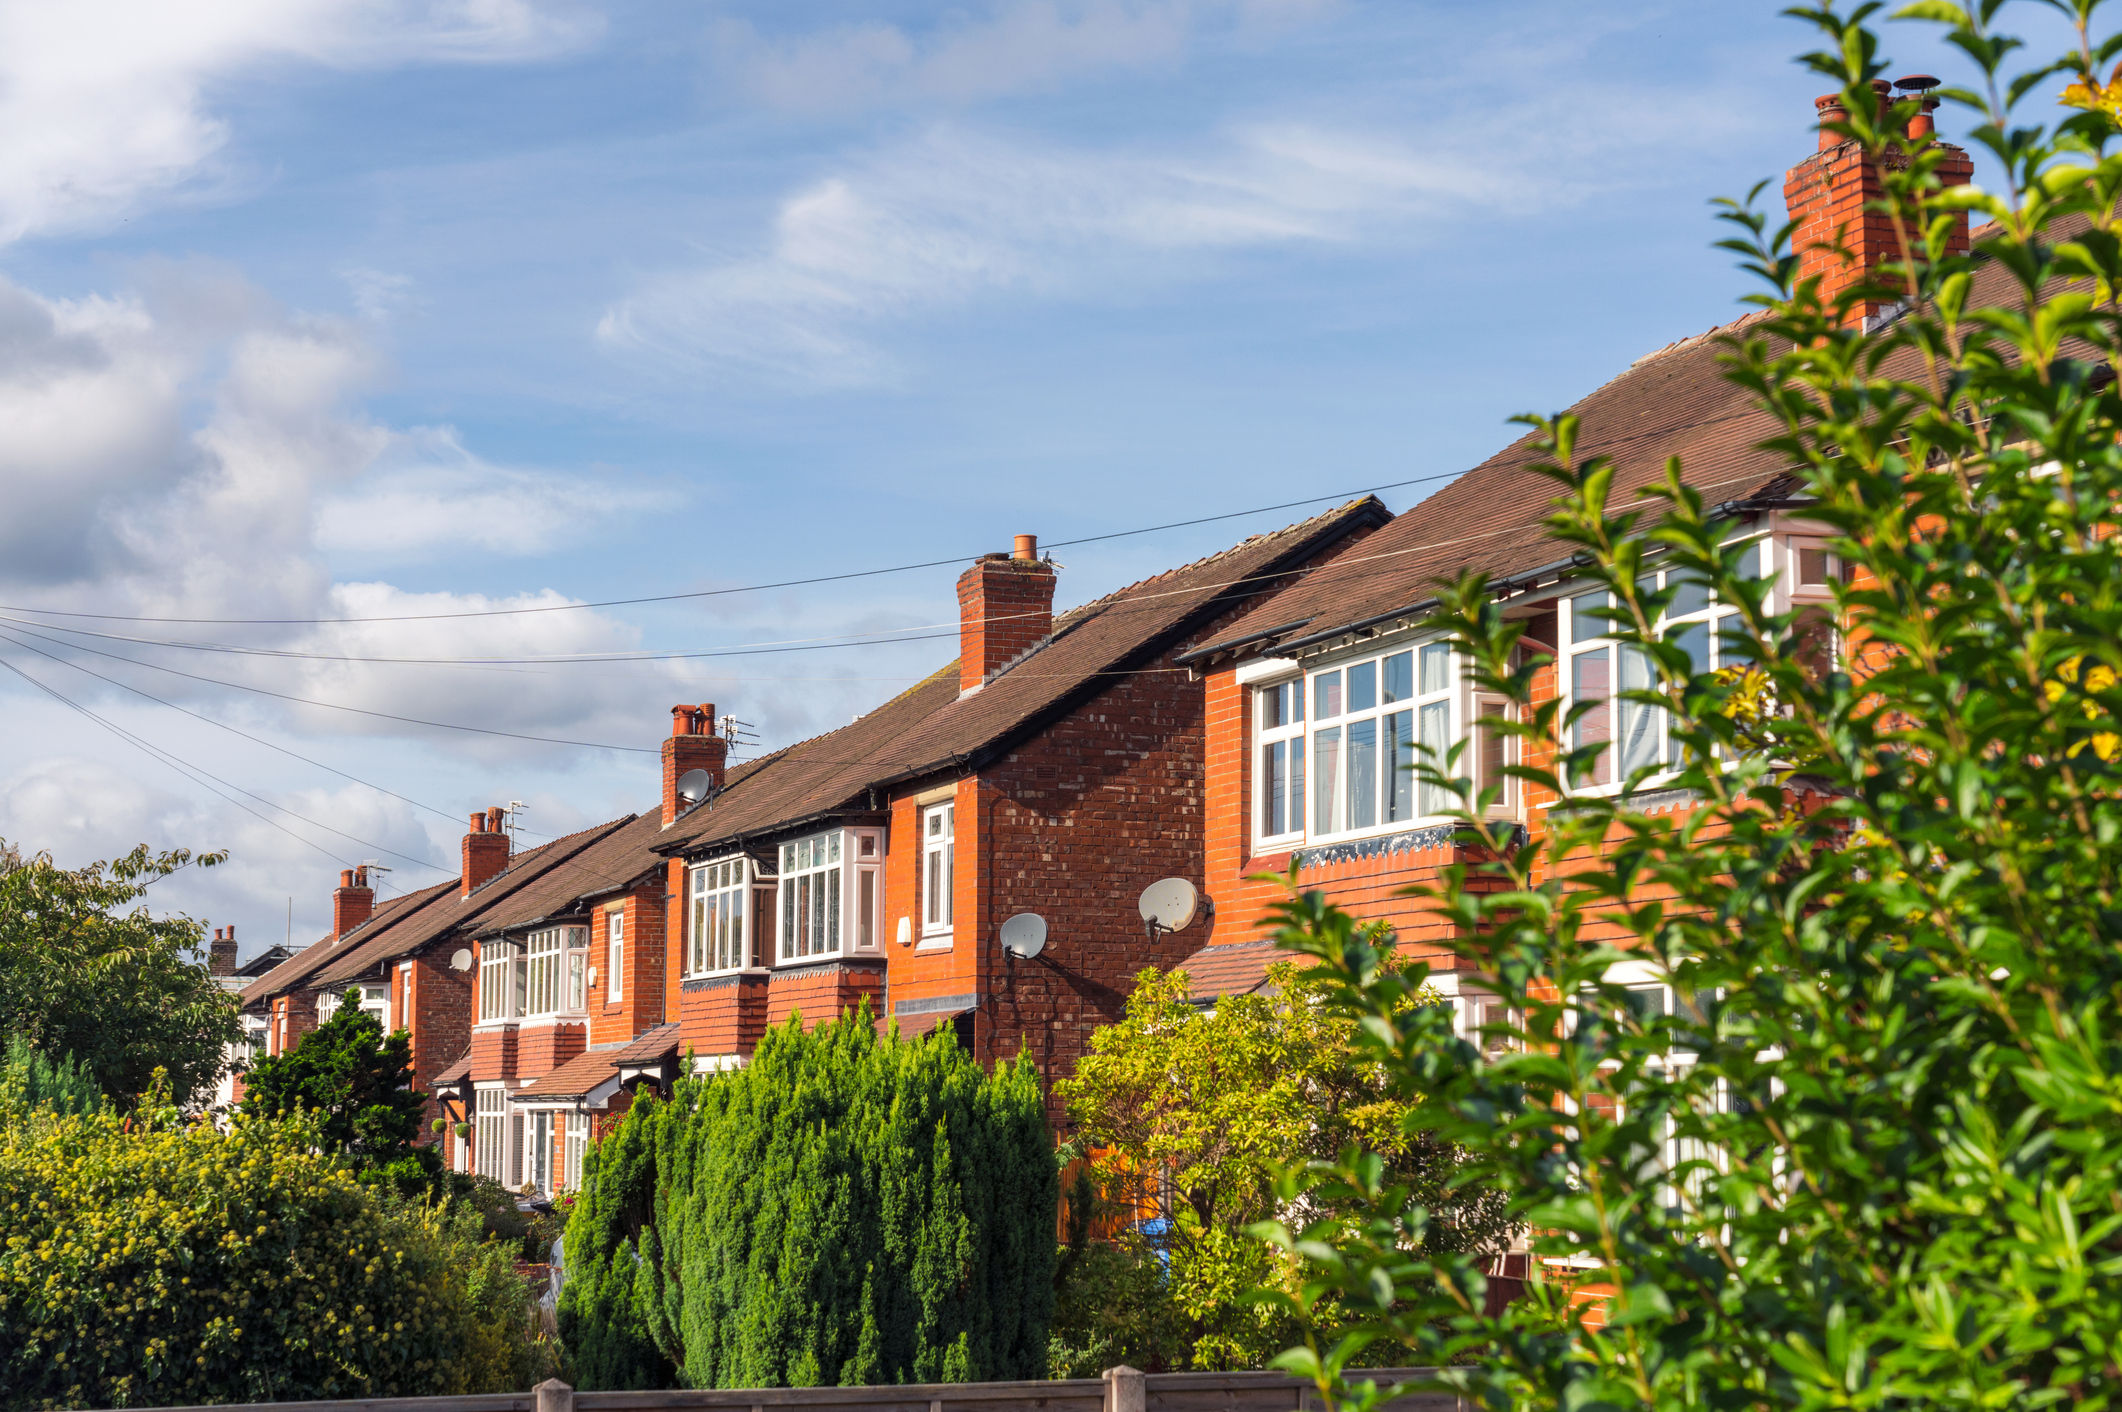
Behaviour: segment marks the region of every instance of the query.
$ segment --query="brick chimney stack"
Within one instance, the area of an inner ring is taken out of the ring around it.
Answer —
[[[1819,124],[1818,151],[1787,171],[1784,193],[1790,218],[1797,223],[1792,246],[1799,259],[1799,279],[1819,277],[1822,303],[1831,303],[1841,291],[1903,257],[1889,216],[1867,206],[1884,198],[1879,172],[1865,157],[1859,144],[1829,130],[1846,117],[1841,94],[1828,94],[1814,100]],[[1909,75],[1893,83],[1874,79],[1872,86],[1882,109],[1896,101],[1920,98],[1920,110],[1906,125],[1906,148],[1887,153],[1887,163],[1906,166],[1907,150],[1937,142],[1933,115],[1939,102],[1929,94],[1939,81],[1926,75]],[[1946,158],[1937,169],[1937,178],[1945,188],[1971,181],[1973,165],[1964,148],[1940,143]],[[1860,326],[1898,307],[1894,301],[1869,299],[1852,306],[1846,321]],[[1946,245],[1947,254],[1964,254],[1969,247],[1967,213],[1954,213],[1955,228]]]
[[[223,928],[216,928],[209,948],[208,961],[209,974],[217,976],[229,976],[235,974],[237,963],[237,950],[233,924]]]
[[[510,839],[501,826],[505,810],[495,807],[484,811],[474,811],[469,817],[470,829],[463,841],[460,897],[469,897],[475,889],[506,869],[510,858]]]
[[[333,894],[333,937],[335,941],[368,920],[373,910],[374,894],[368,883],[365,867],[342,870],[339,886]]]
[[[961,693],[978,689],[993,673],[1050,634],[1056,575],[1052,565],[1038,559],[1036,535],[1017,534],[1012,555],[996,553],[983,556],[962,574],[956,585],[961,613],[959,666]]]
[[[687,806],[678,799],[678,780],[695,769],[707,771],[715,788],[719,789],[725,775],[728,741],[717,734],[715,704],[704,703],[696,705],[676,705],[671,708],[672,730],[662,749],[663,771],[662,822],[668,827]]]

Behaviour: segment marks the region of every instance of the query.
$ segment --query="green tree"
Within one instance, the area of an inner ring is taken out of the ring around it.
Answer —
[[[1478,1360],[1453,1376],[1494,1407],[1770,1407],[2111,1406],[2122,1389],[2122,549],[2122,315],[2122,168],[2103,70],[2122,43],[2090,32],[2091,2],[2075,7],[2083,47],[2051,65],[2022,65],[1994,16],[1928,0],[1903,12],[1941,24],[1984,81],[1956,94],[2005,178],[1998,192],[1937,190],[1934,149],[1897,137],[1915,104],[1880,105],[1869,82],[1884,71],[1862,10],[1810,14],[1827,42],[1807,62],[1842,87],[1850,133],[1883,175],[1880,217],[1903,242],[1904,260],[1871,287],[1823,307],[1816,281],[1795,282],[1789,231],[1738,205],[1732,246],[1767,283],[1760,316],[1727,342],[1729,374],[1771,415],[1796,488],[1856,573],[1834,595],[1847,635],[1829,661],[1813,620],[1770,610],[1719,519],[1674,474],[1642,504],[1611,504],[1612,467],[1578,452],[1571,420],[1542,423],[1561,499],[1550,526],[1612,598],[1611,632],[1655,667],[1655,684],[1628,695],[1669,715],[1692,808],[1645,809],[1640,771],[1617,797],[1576,796],[1541,841],[1488,837],[1503,859],[1486,877],[1448,875],[1425,896],[1524,1019],[1503,1029],[1523,1048],[1491,1062],[1404,996],[1413,984],[1348,916],[1307,895],[1283,907],[1284,942],[1321,958],[1370,1050],[1422,1104],[1417,1121],[1468,1150],[1476,1173],[1502,1186],[1555,1274],[1499,1319],[1482,1318],[1479,1267],[1418,1248],[1430,1213],[1360,1157],[1310,1177],[1339,1215],[1309,1229],[1299,1310],[1328,1297],[1365,1314],[1345,1338],[1326,1330],[1288,1360],[1330,1386],[1348,1354],[1382,1340],[1409,1361]],[[1554,741],[1568,720],[1511,654],[1520,633],[1476,578],[1447,588],[1444,619],[1475,662],[1480,688],[1512,696],[1526,743]],[[1736,609],[1746,671],[1706,675],[1660,635],[1657,566],[1702,580]],[[1608,979],[1623,955],[1655,962],[1677,1001],[1669,1008]],[[2046,127],[2014,109],[2069,77],[2085,111]],[[1992,216],[1970,257],[1947,254],[1945,206]],[[1845,326],[1849,297],[1903,299],[1904,314],[1867,334]],[[1525,775],[1552,788],[1586,751]]]
[[[64,1055],[55,1060],[34,1049],[21,1035],[9,1035],[0,1062],[0,1103],[30,1108],[49,1108],[60,1113],[87,1113],[102,1107],[106,1099],[83,1065]]]
[[[225,1046],[241,1037],[234,1003],[196,959],[204,928],[183,916],[156,917],[137,903],[155,881],[187,865],[214,866],[226,856],[178,851],[153,854],[144,845],[113,861],[67,871],[42,854],[28,858],[0,839],[0,1033],[18,1035],[44,1055],[69,1055],[86,1068],[100,1091],[126,1099],[145,1091],[154,1068],[166,1069],[179,1102],[196,1101],[223,1071]]]
[[[878,1035],[867,1007],[805,1033],[798,1019],[768,1032],[743,1070],[679,1082],[670,1104],[640,1103],[590,1167],[567,1236],[583,1291],[568,1303],[571,1338],[601,1351],[595,1377],[663,1376],[638,1343],[641,1328],[685,1386],[851,1385],[1037,1377],[1044,1371],[1053,1286],[1057,1176],[1038,1078],[1027,1058],[1001,1064],[989,1075],[943,1031],[917,1042]],[[643,1226],[641,1194],[653,1188],[656,1199]]]
[[[657,1294],[652,1265],[659,1254],[653,1223],[656,1201],[657,1153],[671,1109],[647,1093],[637,1095],[618,1129],[592,1146],[585,1155],[583,1183],[566,1229],[563,1250],[567,1275],[558,1303],[558,1324],[578,1385],[598,1389],[649,1389],[673,1386],[677,1372],[650,1334],[648,1309]]]
[[[1353,1046],[1354,1021],[1326,1005],[1307,968],[1286,960],[1270,969],[1267,992],[1226,997],[1205,1012],[1195,1009],[1185,972],[1139,974],[1121,1021],[1098,1031],[1073,1076],[1056,1084],[1076,1123],[1075,1141],[1106,1210],[1121,1214],[1122,1228],[1107,1253],[1072,1250],[1081,1271],[1106,1291],[1100,1299],[1069,1301],[1076,1315],[1123,1336],[1116,1350],[1151,1363],[1163,1358],[1152,1337],[1130,1344],[1117,1324],[1130,1321],[1146,1335],[1177,1322],[1185,1366],[1216,1369],[1261,1367],[1298,1333],[1285,1311],[1250,1299],[1254,1287],[1286,1283],[1291,1262],[1247,1234],[1250,1227],[1281,1210],[1275,1180],[1290,1159],[1332,1160],[1353,1142],[1384,1155],[1393,1178],[1410,1184],[1438,1216],[1426,1233],[1429,1246],[1478,1254],[1498,1253],[1506,1241],[1499,1195],[1454,1183],[1461,1161],[1449,1145],[1407,1126],[1407,1102],[1391,1093],[1383,1067]],[[1115,1318],[1110,1300],[1129,1287],[1151,1304]]]
[[[382,1176],[408,1190],[433,1183],[442,1169],[434,1149],[417,1145],[426,1096],[414,1089],[410,1037],[403,1029],[385,1036],[379,1021],[361,1009],[359,989],[348,989],[333,1016],[308,1034],[292,1050],[257,1061],[246,1074],[242,1113],[256,1118],[288,1117],[299,1110],[310,1116],[322,1141],[361,1170]]]

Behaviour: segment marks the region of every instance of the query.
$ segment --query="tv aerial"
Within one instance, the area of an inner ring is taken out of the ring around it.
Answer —
[[[1023,912],[1011,916],[1000,926],[999,937],[1004,950],[1010,957],[1027,960],[1034,959],[1042,953],[1048,939],[1048,927],[1044,917],[1032,912]]]
[[[676,789],[678,802],[688,808],[711,802],[720,793],[720,787],[710,772],[704,769],[693,769],[684,773],[677,782]]]
[[[1153,942],[1159,934],[1183,930],[1194,921],[1200,908],[1201,898],[1195,886],[1185,878],[1172,877],[1153,883],[1144,889],[1138,900],[1138,910],[1145,923],[1148,936]]]

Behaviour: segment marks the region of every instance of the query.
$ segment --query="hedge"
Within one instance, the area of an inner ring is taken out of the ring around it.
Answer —
[[[71,1116],[18,1109],[0,1115],[0,1408],[103,1407],[459,1393],[529,1385],[524,1291],[476,1243],[476,1217],[434,1207],[394,1206],[314,1148],[315,1135],[300,1124],[249,1122],[223,1133],[206,1124],[157,1128],[107,1112]]]
[[[746,1069],[680,1082],[670,1104],[643,1100],[596,1153],[568,1231],[570,1271],[560,1321],[582,1387],[646,1386],[674,1380],[695,1387],[854,1385],[1042,1377],[1053,1294],[1057,1174],[1039,1081],[1028,1057],[985,1071],[944,1030],[918,1041],[878,1035],[866,1008],[805,1035],[796,1019],[766,1035]]]

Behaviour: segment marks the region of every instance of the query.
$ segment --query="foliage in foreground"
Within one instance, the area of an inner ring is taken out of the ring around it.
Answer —
[[[241,1038],[234,1003],[196,959],[204,928],[184,916],[155,917],[139,904],[150,884],[184,866],[214,866],[224,855],[176,851],[153,855],[144,845],[115,860],[68,871],[43,854],[28,858],[0,839],[0,1034],[18,1035],[44,1055],[69,1055],[85,1067],[101,1092],[125,1100],[145,1092],[157,1067],[165,1070],[179,1104],[196,1102],[222,1074],[225,1045]]]
[[[14,1108],[0,1114],[0,1408],[112,1407],[521,1390],[551,1370],[549,1351],[529,1337],[527,1292],[504,1247],[483,1241],[475,1211],[402,1201],[360,1183],[340,1164],[319,1152],[316,1133],[300,1123],[239,1122],[225,1134],[208,1124],[182,1126],[159,1099],[127,1117],[108,1111],[73,1116]]]
[[[867,1007],[804,1034],[797,1019],[768,1032],[745,1069],[681,1081],[670,1103],[638,1100],[615,1135],[596,1145],[566,1237],[570,1274],[561,1302],[561,1328],[585,1388],[678,1381],[693,1387],[819,1386],[1030,1378],[1043,1374],[1053,1286],[1057,1177],[1040,1085],[1028,1058],[998,1065],[990,1075],[943,1030],[917,1041],[878,1035]]]
[[[1643,505],[1610,505],[1611,468],[1578,452],[1569,419],[1544,425],[1563,498],[1552,530],[1582,552],[1626,657],[1647,668],[1621,710],[1665,713],[1692,808],[1640,808],[1641,771],[1618,798],[1578,797],[1539,844],[1492,837],[1504,861],[1486,877],[1450,874],[1427,896],[1523,1018],[1506,1028],[1523,1049],[1491,1063],[1404,997],[1410,984],[1349,920],[1314,896],[1286,904],[1284,943],[1322,957],[1377,1059],[1429,1100],[1418,1121],[1462,1146],[1556,1263],[1528,1301],[1487,1320],[1475,1263],[1421,1252],[1424,1205],[1360,1157],[1313,1176],[1319,1195],[1354,1209],[1308,1230],[1306,1303],[1331,1298],[1366,1312],[1361,1327],[1290,1355],[1325,1384],[1367,1339],[1422,1364],[1479,1356],[1454,1378],[1494,1407],[2114,1406],[2122,1380],[2122,542],[2113,535],[2121,486],[2121,166],[2109,117],[2083,113],[2046,132],[2006,113],[2004,99],[2055,89],[2055,75],[2004,71],[2011,47],[1949,4],[1921,4],[1991,79],[1975,134],[2010,174],[2008,194],[1936,193],[1929,148],[1900,163],[1890,134],[1914,105],[1875,116],[1873,38],[1828,12],[1813,16],[1832,43],[1812,64],[1843,83],[1851,131],[1884,170],[1888,212],[1914,253],[1899,319],[1862,337],[1793,278],[1781,235],[1742,208],[1735,246],[1775,288],[1730,347],[1729,370],[1784,427],[1776,444],[1855,577],[1834,592],[1846,638],[1824,663],[1815,621],[1771,611],[1704,499],[1669,481]],[[1472,579],[1448,590],[1445,615],[1487,689],[1515,698],[1529,779],[1551,788],[1601,746],[1543,755],[1570,724],[1510,655],[1520,633]],[[1751,668],[1712,675],[1658,629],[1680,578],[1709,583]],[[1971,258],[1946,257],[1939,206],[1954,201],[1996,218],[1977,250],[2007,276],[1996,307],[1971,307]],[[1677,1000],[1611,983],[1609,966],[1627,956],[1653,961]],[[2090,87],[2122,45],[2109,40],[2061,63]],[[1624,950],[1599,942],[1593,921],[1625,931]]]
[[[1449,1145],[1407,1126],[1408,1102],[1390,1093],[1385,1070],[1354,1046],[1354,1021],[1327,1006],[1307,968],[1286,960],[1270,970],[1267,992],[1225,997],[1205,1013],[1194,1008],[1185,972],[1139,974],[1121,1021],[1098,1031],[1074,1075],[1055,1086],[1070,1108],[1097,1208],[1107,1214],[1107,1241],[1092,1241],[1088,1230],[1071,1233],[1053,1361],[1086,1376],[1118,1363],[1147,1368],[1258,1369],[1300,1334],[1286,1308],[1250,1298],[1253,1289],[1291,1285],[1291,1258],[1248,1235],[1249,1226],[1283,1212],[1275,1178],[1291,1160],[1331,1160],[1352,1142],[1384,1155],[1391,1178],[1408,1184],[1435,1215],[1426,1234],[1430,1249],[1494,1254],[1506,1244],[1501,1196],[1479,1187],[1453,1185],[1461,1162]]]
[[[414,1088],[410,1035],[403,1029],[386,1036],[378,1019],[359,1007],[358,990],[349,990],[331,1019],[306,1034],[292,1050],[256,1060],[245,1076],[241,1112],[256,1118],[288,1117],[300,1110],[310,1118],[329,1150],[342,1154],[359,1169],[409,1192],[434,1186],[443,1171],[435,1148],[416,1144],[427,1096]]]

